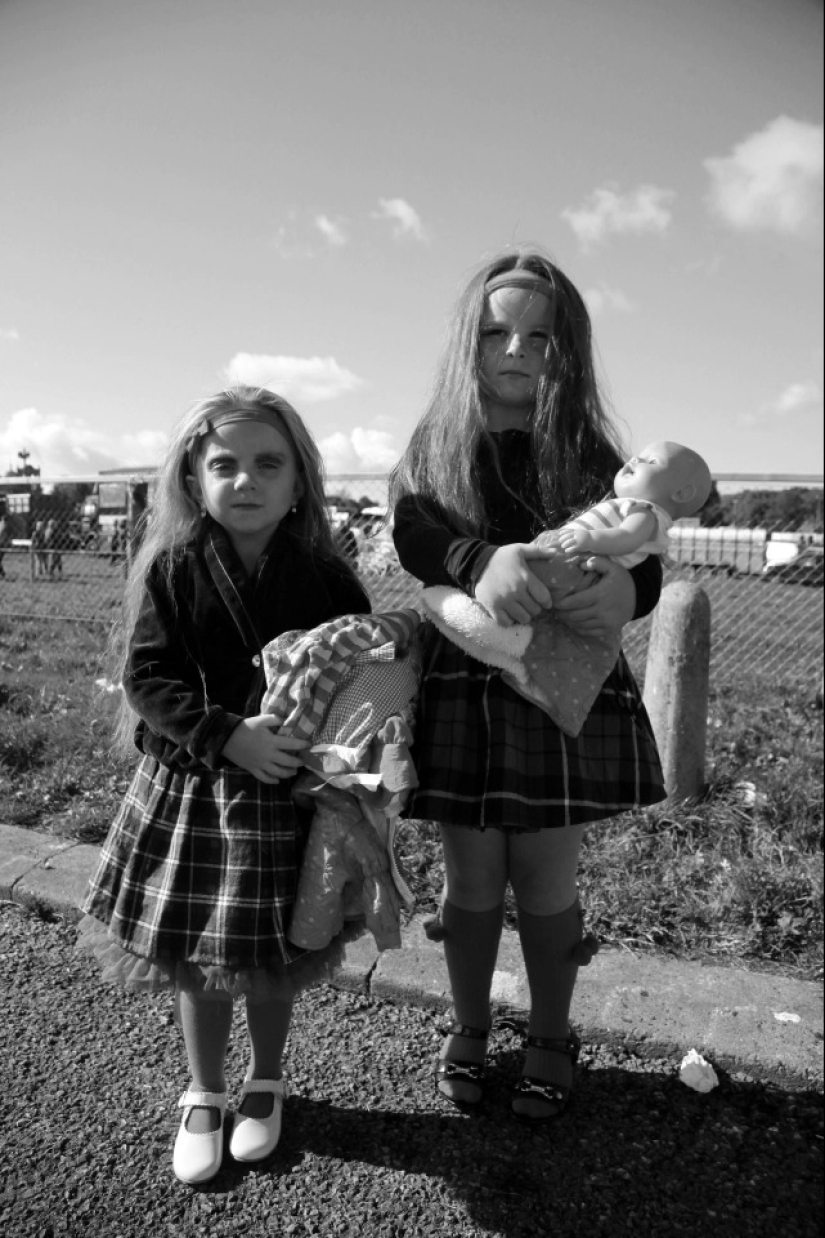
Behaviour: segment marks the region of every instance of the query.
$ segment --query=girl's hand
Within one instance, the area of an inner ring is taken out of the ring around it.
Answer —
[[[518,623],[528,623],[551,603],[551,595],[547,588],[529,568],[529,559],[549,559],[555,552],[527,544],[515,543],[498,548],[488,562],[475,588],[475,598],[502,627]]]
[[[296,773],[303,763],[301,755],[308,747],[306,741],[293,737],[274,734],[273,729],[278,723],[271,715],[260,715],[242,721],[233,732],[222,749],[222,754],[234,764],[251,773],[261,782],[273,784]]]
[[[600,577],[591,587],[566,597],[556,603],[554,609],[567,625],[583,635],[605,638],[614,637],[632,618],[635,610],[636,600],[635,584],[629,570],[604,557],[598,556],[588,559],[582,566],[587,569],[597,571]]]

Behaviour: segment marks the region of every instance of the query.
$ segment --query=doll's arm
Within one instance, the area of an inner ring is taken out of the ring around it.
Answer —
[[[638,549],[654,537],[657,525],[656,516],[648,509],[639,508],[626,516],[617,528],[592,530],[574,526],[562,528],[557,535],[559,543],[568,558],[584,553],[611,556],[623,555]]]

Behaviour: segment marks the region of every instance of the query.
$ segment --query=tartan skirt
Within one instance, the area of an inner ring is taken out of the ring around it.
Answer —
[[[637,685],[622,653],[605,683],[578,737],[565,735],[542,709],[525,698],[503,681],[500,671],[469,656],[429,624],[428,647],[416,721],[413,757],[419,780],[405,811],[408,817],[436,821],[444,825],[527,831],[583,824],[665,799],[666,794],[660,761],[650,722]]]
[[[329,978],[340,962],[344,941],[338,940],[326,951],[304,951],[285,938],[295,899],[305,832],[291,798],[291,781],[265,784],[239,768],[182,772],[162,765],[152,756],[143,756],[108,835],[82,908],[81,943],[99,959],[105,977],[132,988],[153,990],[174,987],[212,990],[264,1000],[272,996],[286,997],[308,984]]]

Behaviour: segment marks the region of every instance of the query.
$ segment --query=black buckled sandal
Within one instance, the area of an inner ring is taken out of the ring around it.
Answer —
[[[477,1108],[484,1098],[485,1072],[484,1063],[439,1058],[435,1066],[434,1073],[437,1093],[460,1109],[468,1110]],[[487,1040],[490,1028],[483,1030],[454,1022],[448,1030],[447,1035],[454,1035],[476,1040]],[[472,1090],[470,1095],[459,1095],[451,1094],[445,1090],[445,1085],[453,1085],[453,1083]]]
[[[570,1098],[572,1087],[558,1084],[532,1076],[525,1076],[520,1078],[513,1091],[513,1112],[516,1117],[528,1124],[539,1124],[553,1120],[561,1115],[566,1108]],[[547,1038],[527,1035],[526,1046],[567,1055],[574,1069],[578,1060],[581,1044],[579,1037],[571,1030],[567,1038]],[[519,1111],[515,1106],[520,1099],[541,1102],[545,1111],[540,1113],[528,1113]]]

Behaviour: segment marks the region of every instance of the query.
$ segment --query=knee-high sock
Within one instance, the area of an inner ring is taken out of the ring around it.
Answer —
[[[246,1003],[246,1021],[250,1041],[251,1055],[249,1072],[252,1079],[280,1079],[282,1071],[282,1059],[289,1031],[293,1004],[292,999],[282,1000],[272,999],[263,1003]]]
[[[444,950],[450,980],[455,1016],[458,1022],[479,1029],[488,1028],[490,1016],[490,992],[503,925],[503,903],[487,911],[470,911],[457,907],[447,899],[443,905]]]
[[[570,907],[557,914],[538,916],[518,908],[518,928],[531,997],[530,1034],[550,1038],[566,1037],[568,1033],[570,1007],[575,986],[579,964],[576,960],[576,949],[582,938],[580,906],[577,898]]]

